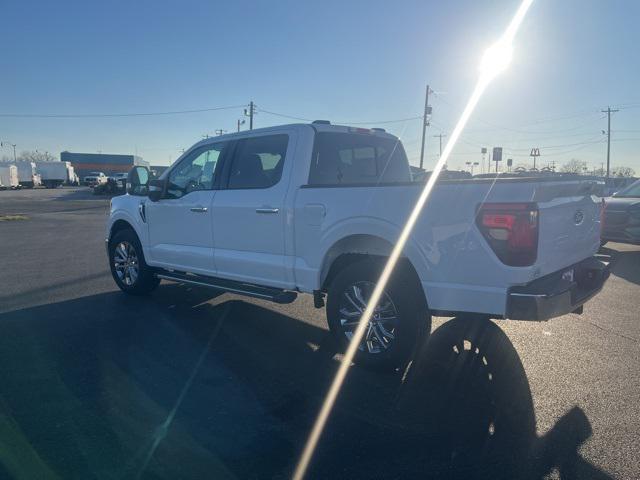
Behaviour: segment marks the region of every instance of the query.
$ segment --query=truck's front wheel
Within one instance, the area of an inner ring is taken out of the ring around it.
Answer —
[[[407,362],[419,341],[423,341],[430,328],[430,316],[424,296],[415,276],[410,275],[406,266],[399,264],[387,285],[367,327],[358,348],[356,362],[366,366],[383,369],[401,367]],[[344,350],[353,337],[359,321],[367,305],[384,265],[381,261],[366,259],[352,264],[340,271],[333,280],[328,290],[327,309],[327,318],[330,329]]]
[[[137,295],[145,294],[150,292],[158,286],[159,280],[154,274],[151,268],[146,264],[141,245],[135,232],[129,229],[125,229],[118,232],[114,235],[109,244],[109,259],[112,275],[119,288],[126,293]]]

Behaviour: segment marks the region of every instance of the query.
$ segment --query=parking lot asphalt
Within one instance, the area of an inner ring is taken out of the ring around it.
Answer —
[[[21,214],[22,218],[0,222],[0,478],[289,478],[340,359],[328,334],[323,310],[314,310],[311,299],[302,295],[291,305],[279,305],[167,282],[147,297],[129,297],[118,291],[110,276],[103,242],[109,199],[92,196],[88,188],[0,192],[0,216]],[[407,372],[372,372],[353,366],[310,467],[308,478],[640,478],[640,248],[611,243],[603,250],[614,258],[613,273],[602,292],[585,307],[583,315],[569,315],[541,323],[497,321],[482,325],[460,319],[433,319],[432,332]]]

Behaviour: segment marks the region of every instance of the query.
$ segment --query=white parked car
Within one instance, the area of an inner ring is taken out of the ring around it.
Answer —
[[[107,176],[102,172],[90,172],[89,175],[85,176],[83,180],[83,184],[87,186],[94,187],[97,185],[103,184],[107,182]]]
[[[115,282],[127,294],[150,293],[162,279],[208,286],[278,302],[292,302],[298,293],[314,294],[315,305],[322,308],[326,296],[328,324],[340,343],[348,342],[387,258],[424,184],[412,182],[407,158],[399,139],[381,130],[334,126],[325,121],[260,129],[208,139],[193,146],[158,179],[151,179],[146,167],[134,167],[129,176],[128,194],[113,198],[106,233],[109,262]],[[359,351],[358,361],[374,365],[397,365],[406,360],[421,335],[429,331],[431,315],[471,315],[479,321],[489,318],[542,320],[572,312],[580,312],[583,304],[600,290],[608,275],[608,266],[593,257],[600,245],[600,202],[592,196],[596,182],[564,177],[538,178],[461,179],[440,181],[434,190],[409,239],[402,258],[377,307]]]

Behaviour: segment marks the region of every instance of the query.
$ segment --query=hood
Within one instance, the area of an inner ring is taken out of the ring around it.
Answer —
[[[606,207],[607,210],[616,211],[623,211],[633,207],[640,206],[640,198],[636,197],[625,198],[621,197],[610,197],[605,199]]]

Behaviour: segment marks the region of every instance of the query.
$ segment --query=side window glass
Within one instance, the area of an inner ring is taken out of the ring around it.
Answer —
[[[374,185],[378,183],[402,183],[411,181],[407,158],[400,142],[396,139],[371,135],[322,132],[317,134],[312,159],[309,181],[310,185],[325,185],[358,184]]]
[[[279,134],[248,138],[240,141],[233,159],[230,170],[228,188],[233,189],[260,188],[267,188],[277,184],[281,177],[288,143],[288,136],[284,134]]]
[[[170,198],[179,198],[193,191],[202,190],[212,190],[215,178],[216,166],[226,142],[213,145],[209,145],[195,151],[188,157],[181,161],[176,168],[172,170],[168,178],[167,195]]]

